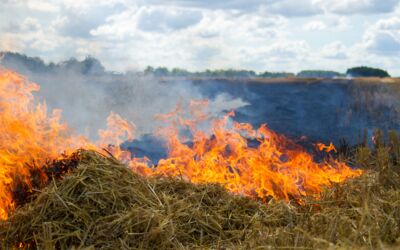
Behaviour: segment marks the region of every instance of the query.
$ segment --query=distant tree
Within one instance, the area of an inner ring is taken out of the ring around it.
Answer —
[[[271,78],[282,78],[292,77],[296,76],[292,73],[288,72],[272,72],[266,71],[258,75],[258,77]]]
[[[144,69],[144,74],[148,75],[153,74],[154,70],[154,68],[150,66],[147,66],[145,70]]]
[[[319,78],[332,78],[341,76],[342,74],[338,72],[333,71],[319,70],[303,70],[297,74],[297,77],[305,77],[310,78],[308,77],[314,78],[312,77]]]
[[[162,77],[169,76],[169,72],[168,68],[164,67],[158,67],[154,70],[153,75],[155,76]]]
[[[175,68],[171,70],[170,74],[171,76],[180,77],[187,77],[191,75],[191,72],[187,71],[188,70],[177,68]]]
[[[87,56],[81,63],[82,66],[81,73],[86,74],[102,74],[105,72],[105,68],[104,67],[99,60],[91,56]]]
[[[193,75],[201,77],[208,77],[227,78],[247,78],[256,77],[257,75],[254,71],[248,70],[238,70],[234,69],[220,70],[222,69],[216,70],[210,70],[208,69],[203,72],[197,72],[193,73]]]
[[[353,77],[379,77],[383,78],[386,77],[390,77],[389,73],[386,71],[381,69],[368,67],[364,66],[360,66],[362,67],[354,67],[347,70],[346,74]]]
[[[29,57],[25,55],[17,53],[9,52],[1,52],[0,56],[1,62],[2,65],[6,67],[14,68],[14,66],[19,65],[23,66],[25,68],[30,71],[35,72],[44,72],[48,69],[46,65],[42,59],[38,57]]]

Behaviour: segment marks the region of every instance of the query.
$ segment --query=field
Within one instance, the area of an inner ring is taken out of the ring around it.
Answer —
[[[396,130],[365,129],[357,134],[346,133],[358,139],[356,144],[342,140],[337,150],[331,145],[315,144],[305,139],[301,144],[264,126],[254,127],[249,123],[238,123],[233,120],[254,117],[262,121],[265,116],[253,116],[259,112],[275,112],[274,123],[290,130],[290,123],[295,120],[298,130],[321,135],[325,128],[328,136],[334,138],[333,131],[340,133],[346,130],[341,113],[327,112],[338,107],[355,112],[349,116],[350,121],[365,121],[383,125],[397,124],[395,116],[387,123],[380,123],[397,110],[397,84],[360,81],[352,84],[336,83],[263,84],[247,82],[219,82],[193,83],[202,86],[205,96],[229,90],[232,96],[246,98],[251,104],[239,109],[235,117],[232,111],[219,118],[214,117],[210,126],[212,134],[207,135],[197,123],[206,117],[202,111],[208,104],[206,100],[191,101],[189,107],[192,118],[184,116],[179,109],[157,117],[167,125],[155,135],[163,139],[168,155],[158,161],[137,157],[118,145],[131,139],[133,125],[113,112],[108,119],[109,130],[100,131],[101,140],[93,143],[83,136],[69,133],[67,126],[62,124],[59,112],[47,112],[45,106],[35,101],[31,93],[39,87],[14,72],[4,71],[0,78],[2,137],[1,186],[4,191],[0,195],[0,246],[4,249],[166,249],[221,249],[277,249],[379,248],[392,249],[400,247],[400,139]],[[186,129],[185,135],[181,137],[181,129]],[[336,125],[342,130],[335,131]]]
[[[20,246],[32,249],[69,249],[73,246],[77,249],[116,249],[151,248],[198,249],[210,248],[247,249],[315,249],[339,248],[348,249],[397,249],[400,245],[400,155],[399,138],[395,132],[390,132],[390,139],[385,145],[377,133],[378,139],[375,149],[362,146],[348,150],[340,149],[339,157],[345,158],[351,163],[362,167],[366,171],[362,176],[325,190],[320,199],[315,200],[305,197],[301,203],[280,201],[272,199],[266,204],[243,197],[230,194],[217,184],[194,185],[178,179],[160,178],[146,179],[135,174],[112,157],[88,151],[77,152],[74,157],[79,160],[77,166],[75,161],[71,161],[73,171],[61,180],[54,181],[46,188],[36,193],[32,201],[16,211],[6,223],[2,223],[0,229],[0,242],[4,249]]]

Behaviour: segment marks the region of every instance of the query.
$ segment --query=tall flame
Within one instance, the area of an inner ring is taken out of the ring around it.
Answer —
[[[55,110],[49,115],[45,104],[42,103],[34,104],[32,92],[40,90],[37,84],[28,82],[25,78],[13,72],[0,69],[0,218],[7,218],[7,211],[14,209],[14,203],[12,199],[11,189],[15,178],[22,178],[27,185],[30,185],[30,171],[34,168],[38,168],[42,165],[49,159],[56,159],[63,152],[71,152],[75,149],[89,144],[86,139],[80,136],[72,136],[66,125],[60,122],[61,114],[61,110]]]
[[[301,202],[301,196],[310,195],[317,198],[324,187],[360,175],[361,170],[353,170],[343,163],[333,160],[320,163],[314,162],[312,156],[288,139],[271,131],[264,125],[255,130],[250,124],[233,123],[233,127],[228,126],[229,117],[234,116],[233,111],[222,119],[214,120],[211,137],[196,126],[208,117],[200,110],[207,105],[206,101],[193,102],[190,108],[194,119],[190,120],[179,117],[179,109],[160,118],[173,121],[172,125],[161,130],[159,135],[166,138],[169,151],[169,158],[160,160],[155,168],[147,158],[131,158],[130,153],[118,147],[123,141],[133,139],[134,125],[113,113],[108,118],[109,129],[98,132],[101,138],[95,145],[82,136],[73,134],[61,120],[61,110],[53,110],[49,116],[45,103],[34,103],[33,92],[38,91],[39,87],[18,74],[4,69],[0,69],[0,219],[7,219],[9,212],[16,208],[12,192],[15,179],[23,180],[30,187],[32,169],[39,170],[48,160],[58,159],[62,153],[70,153],[79,148],[100,150],[105,147],[118,158],[126,163],[135,171],[146,176],[160,176],[181,177],[194,183],[219,183],[231,192],[263,200],[273,197],[286,200],[295,199]],[[187,127],[191,132],[193,146],[188,146],[179,132],[178,125]],[[256,147],[249,146],[248,137],[257,143]]]

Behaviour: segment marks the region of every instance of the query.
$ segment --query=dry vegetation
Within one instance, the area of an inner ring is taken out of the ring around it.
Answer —
[[[19,209],[8,220],[0,225],[0,246],[4,249],[11,249],[19,246],[32,249],[180,249],[205,248],[252,249],[279,248],[288,249],[335,248],[374,249],[378,248],[395,249],[400,247],[400,143],[398,135],[392,131],[385,145],[380,132],[376,133],[376,147],[370,149],[365,145],[355,148],[346,148],[341,150],[340,157],[367,170],[361,177],[325,190],[320,200],[304,200],[303,206],[272,200],[266,204],[230,194],[217,185],[194,185],[179,180],[163,179],[146,179],[137,175],[111,157],[107,157],[91,151],[80,151],[74,156],[79,158],[79,166],[61,181],[54,181],[46,188],[38,192],[32,201]]]
[[[353,113],[363,114],[367,116],[368,120],[373,121],[377,124],[382,124],[382,126],[388,126],[383,129],[397,128],[400,120],[400,79],[391,78],[387,79],[376,80],[372,79],[356,79],[353,84],[349,86],[351,96],[351,100],[349,110]]]

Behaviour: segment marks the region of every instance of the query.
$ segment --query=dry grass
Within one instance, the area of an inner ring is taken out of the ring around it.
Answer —
[[[392,164],[393,159],[385,160],[385,154],[372,149],[368,154],[371,159],[382,153],[382,159],[374,160],[374,165],[361,177],[326,190],[319,201],[305,199],[303,206],[271,200],[268,205],[242,197],[231,195],[218,185],[195,185],[178,180],[164,179],[146,179],[137,175],[114,159],[89,151],[79,151],[80,163],[77,169],[60,181],[53,181],[49,186],[38,193],[36,198],[16,211],[9,220],[0,224],[0,246],[4,249],[11,249],[20,246],[32,249],[190,249],[194,248],[233,249],[289,249],[336,248],[373,249],[377,248],[394,249],[400,247],[400,182],[398,168]]]
[[[363,117],[373,124],[378,125],[385,130],[399,127],[400,115],[400,83],[399,79],[392,78],[376,80],[372,79],[355,79],[352,85],[348,85],[348,91],[351,97],[347,112],[356,116],[354,122],[357,122],[357,117],[359,116]]]

